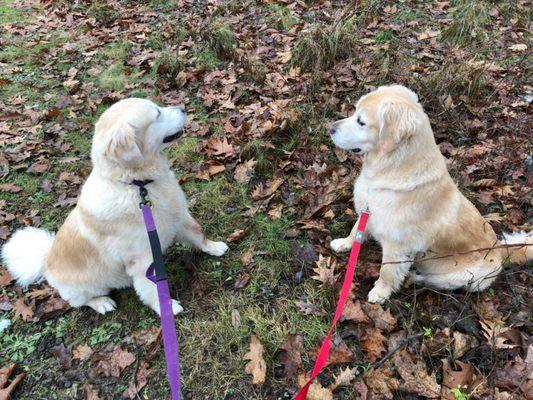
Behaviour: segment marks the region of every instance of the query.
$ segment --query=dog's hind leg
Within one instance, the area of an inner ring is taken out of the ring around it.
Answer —
[[[177,233],[178,239],[183,241],[191,245],[208,254],[215,256],[221,256],[225,254],[228,249],[227,243],[221,242],[215,242],[206,238],[199,223],[187,212],[182,221]]]

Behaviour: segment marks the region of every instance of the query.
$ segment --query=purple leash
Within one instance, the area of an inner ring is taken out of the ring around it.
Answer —
[[[167,368],[167,373],[171,394],[172,400],[180,400],[181,396],[180,373],[180,367],[177,335],[174,320],[174,315],[172,309],[172,303],[164,265],[162,251],[153,216],[149,201],[147,199],[147,192],[145,185],[153,181],[133,181],[132,184],[139,186],[142,201],[140,205],[145,225],[147,231],[154,262],[147,268],[146,277],[156,284],[160,308],[161,316],[162,333],[164,350]]]

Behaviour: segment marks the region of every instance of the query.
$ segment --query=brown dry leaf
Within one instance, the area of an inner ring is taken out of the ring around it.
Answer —
[[[374,323],[376,327],[386,332],[391,332],[395,328],[397,321],[392,315],[390,309],[384,310],[380,304],[374,303],[362,302],[361,306],[364,312]]]
[[[243,184],[247,184],[251,179],[255,171],[254,168],[257,162],[252,159],[238,165],[235,169],[234,176],[236,181]]]
[[[273,220],[278,220],[280,217],[281,219],[283,206],[282,204],[276,204],[278,205],[274,205],[268,212],[269,217]]]
[[[435,374],[429,375],[427,372],[425,362],[421,359],[415,360],[415,358],[408,352],[404,349],[400,349],[394,354],[392,359],[397,368],[398,373],[404,381],[400,385],[400,389],[410,393],[414,393],[427,398],[438,398],[441,391],[441,387],[436,380]]]
[[[49,165],[48,161],[44,160],[43,161],[39,161],[34,163],[28,168],[27,172],[31,173],[35,173],[38,174],[43,173],[47,171],[49,167]]]
[[[324,314],[323,310],[322,310],[315,305],[309,302],[297,300],[295,302],[296,305],[304,314],[309,315],[321,316]]]
[[[67,369],[71,367],[72,363],[73,355],[69,348],[67,348],[63,343],[60,344],[51,348],[50,351],[58,360],[63,368]]]
[[[14,390],[17,385],[26,375],[24,372],[15,376],[15,377],[7,387],[6,386],[10,377],[14,370],[17,365],[13,363],[9,363],[7,367],[0,369],[0,400],[8,400],[11,394]]]
[[[319,258],[316,263],[317,267],[312,270],[317,274],[311,277],[321,282],[323,284],[320,286],[326,286],[333,287],[336,285],[339,275],[335,273],[335,264],[332,260],[332,257],[325,257],[319,254]]]
[[[29,306],[24,302],[24,297],[20,297],[14,302],[13,306],[14,316],[14,322],[20,318],[25,322],[31,319],[34,315],[34,302]]]
[[[136,343],[142,346],[149,346],[154,343],[160,338],[161,334],[161,326],[151,326],[147,328],[137,331],[132,334],[132,338],[134,339]]]
[[[453,359],[457,359],[462,356],[468,351],[473,348],[479,346],[479,341],[473,336],[464,334],[455,330],[453,333]]]
[[[275,178],[268,183],[266,187],[262,184],[260,184],[252,191],[251,196],[254,200],[257,200],[265,198],[271,195],[281,186],[284,181],[284,178]]]
[[[380,358],[385,351],[386,353],[386,349],[384,345],[387,339],[383,336],[380,329],[375,327],[362,328],[362,333],[360,337],[361,347],[365,352],[368,356],[371,362],[373,362]]]
[[[83,345],[78,345],[73,351],[72,359],[78,359],[82,361],[88,360],[93,354],[94,352],[91,347],[86,344],[81,344]]]
[[[397,390],[399,386],[399,382],[397,378],[394,377],[393,366],[390,360],[377,369],[372,369],[365,372],[363,378],[368,387],[372,392],[373,394],[377,395],[376,399],[383,399],[392,400],[394,397],[393,391]]]
[[[22,187],[12,183],[7,183],[3,184],[0,184],[0,191],[4,192],[13,193],[17,193],[21,191],[22,189]]]
[[[243,229],[239,229],[230,234],[226,241],[231,243],[239,240],[243,238],[250,232],[252,228],[251,227],[247,227]]]
[[[118,344],[114,349],[112,353],[107,354],[105,357],[96,364],[96,371],[101,374],[107,377],[112,376],[118,378],[124,369],[135,362],[135,356],[131,353],[126,350],[123,350]]]
[[[333,394],[331,389],[325,388],[315,379],[311,385],[309,386],[309,390],[307,396],[307,400],[333,400]],[[308,378],[304,373],[298,375],[297,382],[300,388],[304,386],[307,382]]]
[[[4,269],[0,270],[0,286],[3,287],[9,286],[14,280],[14,277],[10,274],[8,270]]]
[[[234,146],[230,144],[229,145],[227,137],[222,138],[218,137],[212,137],[208,139],[206,153],[211,156],[213,155],[217,156],[220,155],[226,158],[235,156],[236,152]]]
[[[470,363],[466,363],[456,360],[455,362],[460,369],[459,371],[454,371],[451,367],[447,359],[442,359],[443,369],[443,376],[441,392],[441,399],[452,400],[456,400],[456,396],[451,391],[451,389],[458,388],[462,390],[468,388],[474,377],[474,367]]]
[[[340,374],[334,376],[334,382],[330,387],[330,391],[335,391],[338,387],[345,386],[349,386],[354,379],[355,379],[356,375],[357,368],[350,369],[349,367],[345,367],[347,368],[343,370],[341,368]]]
[[[239,328],[241,325],[241,319],[239,311],[237,309],[233,309],[231,313],[231,318],[232,326],[235,328]]]
[[[511,329],[507,327],[502,323],[485,320],[480,319],[479,321],[482,327],[484,336],[492,347],[498,349],[508,349],[515,348],[519,346],[518,344],[506,343],[510,340],[513,340],[505,333],[510,333]]]
[[[83,400],[102,400],[99,396],[100,389],[97,387],[87,384],[89,385],[84,385],[85,395],[85,399]]]
[[[349,363],[353,361],[354,357],[353,351],[348,348],[348,347],[341,337],[335,334],[332,339],[331,344],[329,356],[327,361],[326,366],[337,365]],[[316,353],[317,355],[320,349],[316,349]]]
[[[245,372],[252,375],[252,383],[255,385],[261,385],[265,382],[266,374],[266,364],[263,358],[263,346],[256,335],[252,335],[250,341],[250,347],[249,352],[245,354],[243,358],[250,361],[245,365]]]
[[[505,364],[503,368],[500,368],[495,371],[494,384],[499,387],[510,390],[515,390],[520,389],[527,399],[533,398],[533,344],[529,344],[525,359],[522,359],[518,354],[514,360]]]
[[[301,364],[301,354],[303,350],[303,339],[301,335],[289,334],[286,342],[279,347],[284,351],[281,356],[281,361],[284,366],[284,373],[285,377],[290,378],[294,376]]]
[[[354,300],[348,299],[344,309],[341,316],[340,321],[350,320],[350,321],[358,323],[368,323],[369,319],[362,309],[360,300]]]

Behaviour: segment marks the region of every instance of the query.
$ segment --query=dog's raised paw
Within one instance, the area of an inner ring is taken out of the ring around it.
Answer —
[[[368,297],[368,302],[375,303],[383,303],[389,298],[391,294],[391,290],[388,290],[378,286],[376,286],[369,292]]]
[[[213,256],[215,256],[219,257],[225,254],[229,248],[227,244],[223,242],[209,242],[205,249],[205,252]]]
[[[174,300],[173,298],[172,302],[172,306],[173,314],[176,315],[182,312],[183,310],[183,308],[178,300]]]
[[[350,241],[345,238],[338,238],[340,239],[335,239],[330,242],[330,246],[332,250],[338,253],[350,251],[351,245]]]
[[[85,304],[92,308],[97,312],[101,314],[115,310],[117,306],[114,300],[107,296],[101,296],[92,299]]]

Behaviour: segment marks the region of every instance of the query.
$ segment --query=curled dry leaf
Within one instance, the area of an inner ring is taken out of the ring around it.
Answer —
[[[310,384],[309,390],[307,396],[307,400],[333,400],[333,394],[331,389],[325,388],[315,379],[311,385]],[[308,378],[304,373],[298,375],[297,383],[300,388],[304,386],[307,382]]]
[[[356,376],[356,372],[357,370],[356,368],[350,369],[349,367],[345,367],[347,368],[343,370],[341,368],[340,374],[334,376],[334,382],[330,387],[331,391],[335,391],[338,387],[345,386],[349,386]]]
[[[266,374],[266,364],[263,358],[263,346],[256,335],[252,335],[250,341],[250,345],[249,352],[245,354],[243,358],[250,361],[245,365],[245,370],[247,373],[252,375],[252,383],[255,385],[261,385],[265,382]]]
[[[251,196],[254,200],[257,200],[265,198],[275,193],[277,189],[281,186],[284,181],[284,178],[275,178],[266,185],[266,187],[262,184],[260,184],[252,191]]]
[[[242,239],[243,238],[251,231],[251,227],[247,227],[243,229],[238,229],[228,236],[227,241],[228,242],[235,242]]]
[[[360,337],[361,347],[368,356],[371,362],[373,362],[380,358],[381,358],[382,354],[386,352],[385,344],[387,339],[382,334],[380,328],[371,327],[361,329],[361,333]]]

